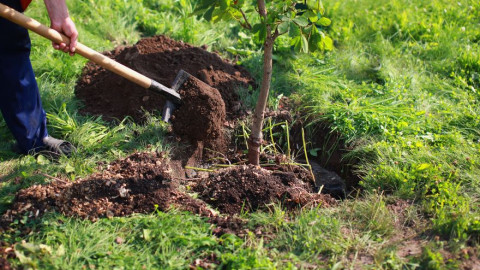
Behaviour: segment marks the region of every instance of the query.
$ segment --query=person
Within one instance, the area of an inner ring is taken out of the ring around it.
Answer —
[[[0,17],[0,109],[7,126],[16,140],[15,151],[25,154],[31,154],[46,151],[59,155],[70,155],[75,151],[75,147],[69,142],[49,136],[46,125],[46,114],[42,106],[38,87],[30,59],[31,42],[27,30],[5,19]],[[74,55],[78,36],[78,32],[69,14],[65,0],[43,0],[49,16],[52,28],[70,38],[70,43],[52,44],[55,49]],[[27,8],[32,0],[0,0],[1,3],[22,12]]]

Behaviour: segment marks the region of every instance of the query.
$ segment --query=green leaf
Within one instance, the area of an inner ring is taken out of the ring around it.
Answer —
[[[307,18],[310,22],[314,23],[319,19],[317,15],[317,14],[310,10],[309,10],[302,15]]]
[[[152,240],[151,230],[149,229],[143,229],[143,237],[147,242]]]
[[[252,33],[254,33],[254,34],[260,31],[263,26],[264,28],[263,24],[259,23],[258,23],[254,25],[253,25],[252,29]]]
[[[281,21],[285,22],[290,21],[290,18],[289,17],[284,15],[280,15],[279,18]]]
[[[256,35],[257,39],[258,42],[262,42],[265,40],[266,36],[266,27],[264,24],[260,23],[256,24],[252,27],[252,32]]]
[[[324,48],[326,50],[330,51],[334,49],[334,45],[333,41],[330,37],[326,36],[324,36],[322,40],[323,40]]]
[[[320,34],[315,32],[312,32],[312,34],[309,40],[309,50],[313,52],[323,48],[322,39]]]
[[[294,38],[294,37],[298,37],[301,33],[301,31],[299,27],[295,23],[291,22],[290,24],[289,31],[289,37]]]
[[[302,16],[303,17],[297,17],[292,20],[298,25],[302,27],[304,27],[308,25],[308,19]]]
[[[317,23],[323,26],[327,26],[331,25],[331,20],[325,17],[321,17],[323,18],[319,19]]]
[[[279,33],[284,34],[282,33],[287,33],[289,30],[290,23],[289,21],[285,21],[281,23],[280,23],[277,28]]]
[[[299,36],[295,36],[297,37],[293,37],[290,42],[291,46],[293,46],[294,50],[296,51],[300,51],[301,45],[301,37]]]
[[[72,165],[68,164],[65,166],[65,172],[68,173],[72,173],[76,170],[75,169]]]
[[[230,0],[220,0],[220,7],[222,10],[226,10],[230,5]]]
[[[318,151],[322,149],[320,148],[315,148],[313,149],[312,149],[309,151],[310,155],[314,156],[315,157],[319,156],[318,155]]]
[[[238,9],[231,7],[230,6],[227,10],[232,17],[237,19],[237,20],[242,18],[242,14]]]
[[[205,10],[212,6],[214,6],[216,0],[200,0],[196,8],[194,9],[197,11]]]
[[[213,17],[212,22],[216,23],[223,20],[226,21],[227,21],[233,18],[227,10],[216,9],[213,14]]]
[[[302,52],[308,53],[309,49],[308,48],[308,41],[305,35],[302,34],[301,37]]]
[[[325,10],[324,9],[323,5],[320,0],[307,0],[307,2],[308,8],[316,12],[323,14]]]
[[[37,156],[37,163],[41,165],[46,165],[50,163],[50,161],[44,156],[40,154],[40,155]]]

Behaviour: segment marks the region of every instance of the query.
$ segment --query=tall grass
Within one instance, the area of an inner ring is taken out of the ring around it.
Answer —
[[[480,32],[477,20],[480,8],[478,3],[470,1],[424,1],[414,2],[397,0],[393,1],[345,1],[328,4],[329,17],[338,18],[332,28],[338,44],[337,50],[326,58],[326,63],[305,59],[297,62],[296,69],[301,71],[290,75],[294,84],[301,92],[307,108],[317,115],[317,120],[330,123],[331,128],[340,132],[348,144],[358,145],[350,155],[362,161],[358,169],[363,176],[363,186],[370,190],[379,188],[404,197],[424,202],[432,215],[437,230],[448,237],[463,238],[478,234],[478,191],[480,184],[477,176],[480,170],[478,153],[480,149],[478,97],[478,43],[472,42]],[[462,218],[455,218],[455,210]]]

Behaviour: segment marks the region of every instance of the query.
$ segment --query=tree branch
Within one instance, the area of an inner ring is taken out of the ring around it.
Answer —
[[[245,23],[243,27],[247,28],[247,29],[251,30],[252,28],[251,24],[249,23],[245,14],[243,10],[241,9],[239,9],[244,19]]]

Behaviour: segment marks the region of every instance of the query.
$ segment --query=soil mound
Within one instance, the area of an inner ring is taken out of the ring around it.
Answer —
[[[238,86],[247,87],[254,84],[253,79],[246,70],[239,66],[230,63],[214,53],[210,53],[203,48],[196,47],[180,41],[176,41],[164,36],[156,36],[143,39],[133,46],[129,47],[120,47],[104,54],[125,65],[170,88],[178,72],[182,69],[219,91],[225,104],[227,119],[234,119],[244,114],[239,97],[235,90]],[[165,102],[164,98],[124,79],[92,63],[88,63],[84,68],[83,75],[79,80],[75,92],[76,96],[85,103],[82,112],[102,116],[108,119],[122,119],[126,116],[130,116],[137,121],[141,121],[146,111],[161,111]]]
[[[86,179],[80,179],[75,182],[56,181],[47,185],[36,185],[18,192],[14,201],[13,207],[2,216],[2,223],[12,222],[16,218],[20,216],[38,217],[48,211],[56,211],[68,216],[74,216],[94,220],[100,217],[125,216],[134,213],[152,213],[156,208],[162,211],[168,211],[171,206],[205,216],[209,216],[210,212],[202,201],[196,200],[178,190],[178,184],[171,180],[173,171],[161,154],[153,153],[136,153],[125,159],[111,163],[102,173],[96,174]]]
[[[156,209],[166,212],[172,207],[208,217],[212,223],[224,228],[217,232],[238,231],[243,221],[230,217],[221,217],[214,214],[208,207],[208,203],[223,213],[233,215],[245,211],[253,211],[264,208],[272,202],[281,201],[289,208],[314,204],[321,204],[327,207],[336,201],[327,195],[313,193],[312,185],[301,180],[297,177],[299,173],[292,170],[288,172],[271,171],[252,166],[236,166],[194,181],[175,177],[176,172],[162,153],[135,153],[125,159],[113,162],[90,177],[72,182],[59,179],[47,185],[35,185],[17,193],[12,206],[1,218],[1,224],[5,227],[16,219],[26,216],[36,219],[48,211],[55,211],[65,215],[95,220],[102,217],[125,216],[135,213],[151,213]],[[180,183],[185,180],[193,186],[193,190],[199,192],[201,200],[193,198],[181,190]]]
[[[143,39],[133,46],[129,47],[120,47],[104,54],[119,62],[169,87],[171,86],[180,70],[184,70],[193,76],[180,86],[178,90],[182,99],[182,105],[174,111],[171,119],[173,131],[183,142],[187,142],[191,147],[179,155],[183,162],[183,166],[188,165],[194,167],[199,165],[203,159],[212,157],[213,153],[225,152],[229,139],[225,137],[224,129],[225,125],[246,114],[236,92],[237,87],[247,87],[255,83],[248,72],[239,66],[233,65],[216,54],[180,41],[176,41],[164,36],[156,36]],[[100,115],[108,119],[122,119],[127,116],[131,116],[136,122],[142,122],[146,112],[161,111],[166,101],[164,97],[159,94],[149,91],[93,63],[89,63],[84,67],[83,76],[79,79],[75,92],[76,96],[85,103],[81,111],[95,115]]]
[[[190,76],[182,85],[179,92],[182,97],[182,108],[175,111],[172,118],[172,124],[174,133],[184,139],[189,141],[193,145],[204,144],[198,148],[202,148],[213,150],[205,154],[216,152],[225,152],[227,143],[223,130],[226,115],[225,104],[218,90],[209,86],[198,79]]]
[[[266,207],[269,203],[280,201],[286,206],[291,208],[300,206],[321,204],[327,206],[335,203],[334,199],[327,195],[313,193],[313,188],[310,184],[298,179],[294,172],[271,171],[251,165],[246,165],[242,166],[236,166],[218,173],[210,175],[210,177],[203,179],[193,189],[199,193],[199,197],[209,204],[213,206],[223,213],[230,214],[237,214],[244,210],[250,212]]]

